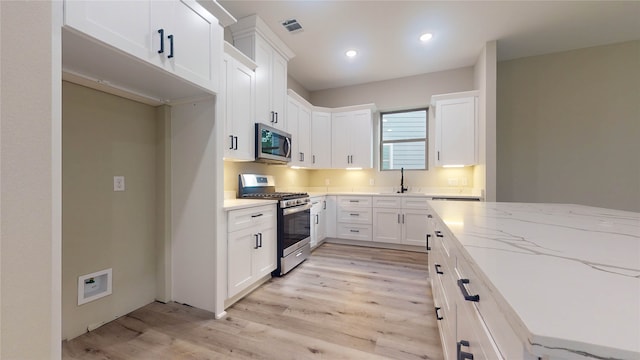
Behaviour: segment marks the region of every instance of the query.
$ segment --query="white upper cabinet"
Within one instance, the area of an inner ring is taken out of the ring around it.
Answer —
[[[255,110],[255,74],[254,70],[256,66],[253,62],[228,43],[225,43],[225,53],[223,59],[223,65],[221,87],[218,104],[220,115],[225,121],[225,159],[251,161],[255,159],[255,130],[254,126]]]
[[[435,104],[435,115],[436,131],[435,148],[436,152],[435,157],[436,166],[467,166],[477,164],[478,154],[477,124],[478,104],[477,92],[464,92],[455,94],[439,95],[432,97],[432,104]]]
[[[332,135],[332,168],[373,168],[373,135],[372,108],[365,109],[335,112],[332,115],[331,129]]]
[[[311,168],[324,169],[331,168],[331,151],[332,147],[331,128],[331,113],[322,111],[312,111],[311,130],[311,157]]]
[[[65,42],[72,42],[63,47],[63,67],[74,74],[102,80],[127,89],[133,92],[142,92],[161,97],[166,93],[164,100],[174,100],[178,97],[192,94],[187,91],[181,91],[180,85],[163,93],[153,89],[164,85],[167,89],[174,85],[169,78],[161,75],[145,84],[139,79],[142,74],[133,66],[123,68],[119,66],[122,59],[106,57],[96,58],[105,49],[93,49],[82,41],[88,39],[96,43],[129,55],[147,64],[152,65],[211,93],[218,93],[220,83],[219,72],[222,55],[223,30],[215,16],[194,0],[183,0],[179,1],[125,1],[121,2],[99,1],[66,1],[64,6],[65,27],[83,35],[82,37],[72,35],[65,38]],[[113,70],[108,67],[118,68],[119,75]],[[81,55],[82,49],[91,53]],[[92,64],[82,65],[88,61]],[[146,74],[146,78],[154,78]]]
[[[312,164],[311,143],[312,139],[311,132],[311,118],[312,106],[297,94],[290,89],[288,93],[287,122],[287,131],[292,135],[292,158],[289,165],[293,166],[308,167]]]
[[[287,85],[287,63],[294,55],[290,50],[259,17],[253,15],[241,19],[230,27],[233,38],[234,46],[256,62],[257,66],[256,73],[256,122],[260,122],[282,130],[286,129]]]

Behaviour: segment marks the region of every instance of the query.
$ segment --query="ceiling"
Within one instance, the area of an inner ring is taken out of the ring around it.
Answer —
[[[309,91],[321,90],[471,66],[475,63],[486,41],[497,40],[498,61],[631,40],[640,39],[640,1],[490,1],[326,1],[308,0],[286,1],[218,1],[237,19],[257,13],[296,55],[289,63],[289,74]],[[288,34],[280,22],[294,17],[304,27],[302,32]],[[424,32],[432,33],[433,37],[428,43],[421,43],[417,38]],[[358,51],[357,58],[349,59],[344,54],[350,48]]]

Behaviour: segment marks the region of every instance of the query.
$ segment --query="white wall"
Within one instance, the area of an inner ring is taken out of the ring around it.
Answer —
[[[0,1],[0,275],[0,359],[59,359],[61,355],[60,329],[61,191],[61,122],[60,105],[61,63],[60,30],[62,18],[62,4],[49,2],[20,2]]]
[[[500,62],[498,66],[497,148],[498,152],[498,201],[572,203],[627,210],[640,211],[640,98],[640,41],[628,42]]]

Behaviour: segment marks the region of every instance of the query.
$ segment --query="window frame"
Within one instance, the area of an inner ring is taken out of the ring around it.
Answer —
[[[379,112],[379,141],[378,154],[379,158],[378,167],[379,171],[400,171],[400,169],[383,169],[383,148],[385,144],[394,143],[401,143],[422,141],[424,138],[416,138],[399,140],[389,141],[383,141],[383,115],[402,113],[407,113],[419,111],[425,111],[425,138],[424,136],[425,150],[424,157],[425,165],[424,169],[404,169],[407,171],[425,171],[429,170],[429,161],[428,157],[429,151],[429,106],[424,107],[390,111],[383,111]]]

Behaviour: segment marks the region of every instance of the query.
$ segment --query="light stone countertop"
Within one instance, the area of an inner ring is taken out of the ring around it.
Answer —
[[[224,202],[224,211],[235,210],[259,206],[273,204],[277,204],[277,200],[257,199],[225,199]]]
[[[640,359],[640,213],[564,204],[487,203],[483,202],[429,201],[432,207],[459,241],[468,255],[482,272],[484,276],[509,304],[510,308],[504,309],[505,315],[517,316],[529,332],[522,341],[531,343],[535,355],[553,352],[562,354],[568,358],[629,359]]]

